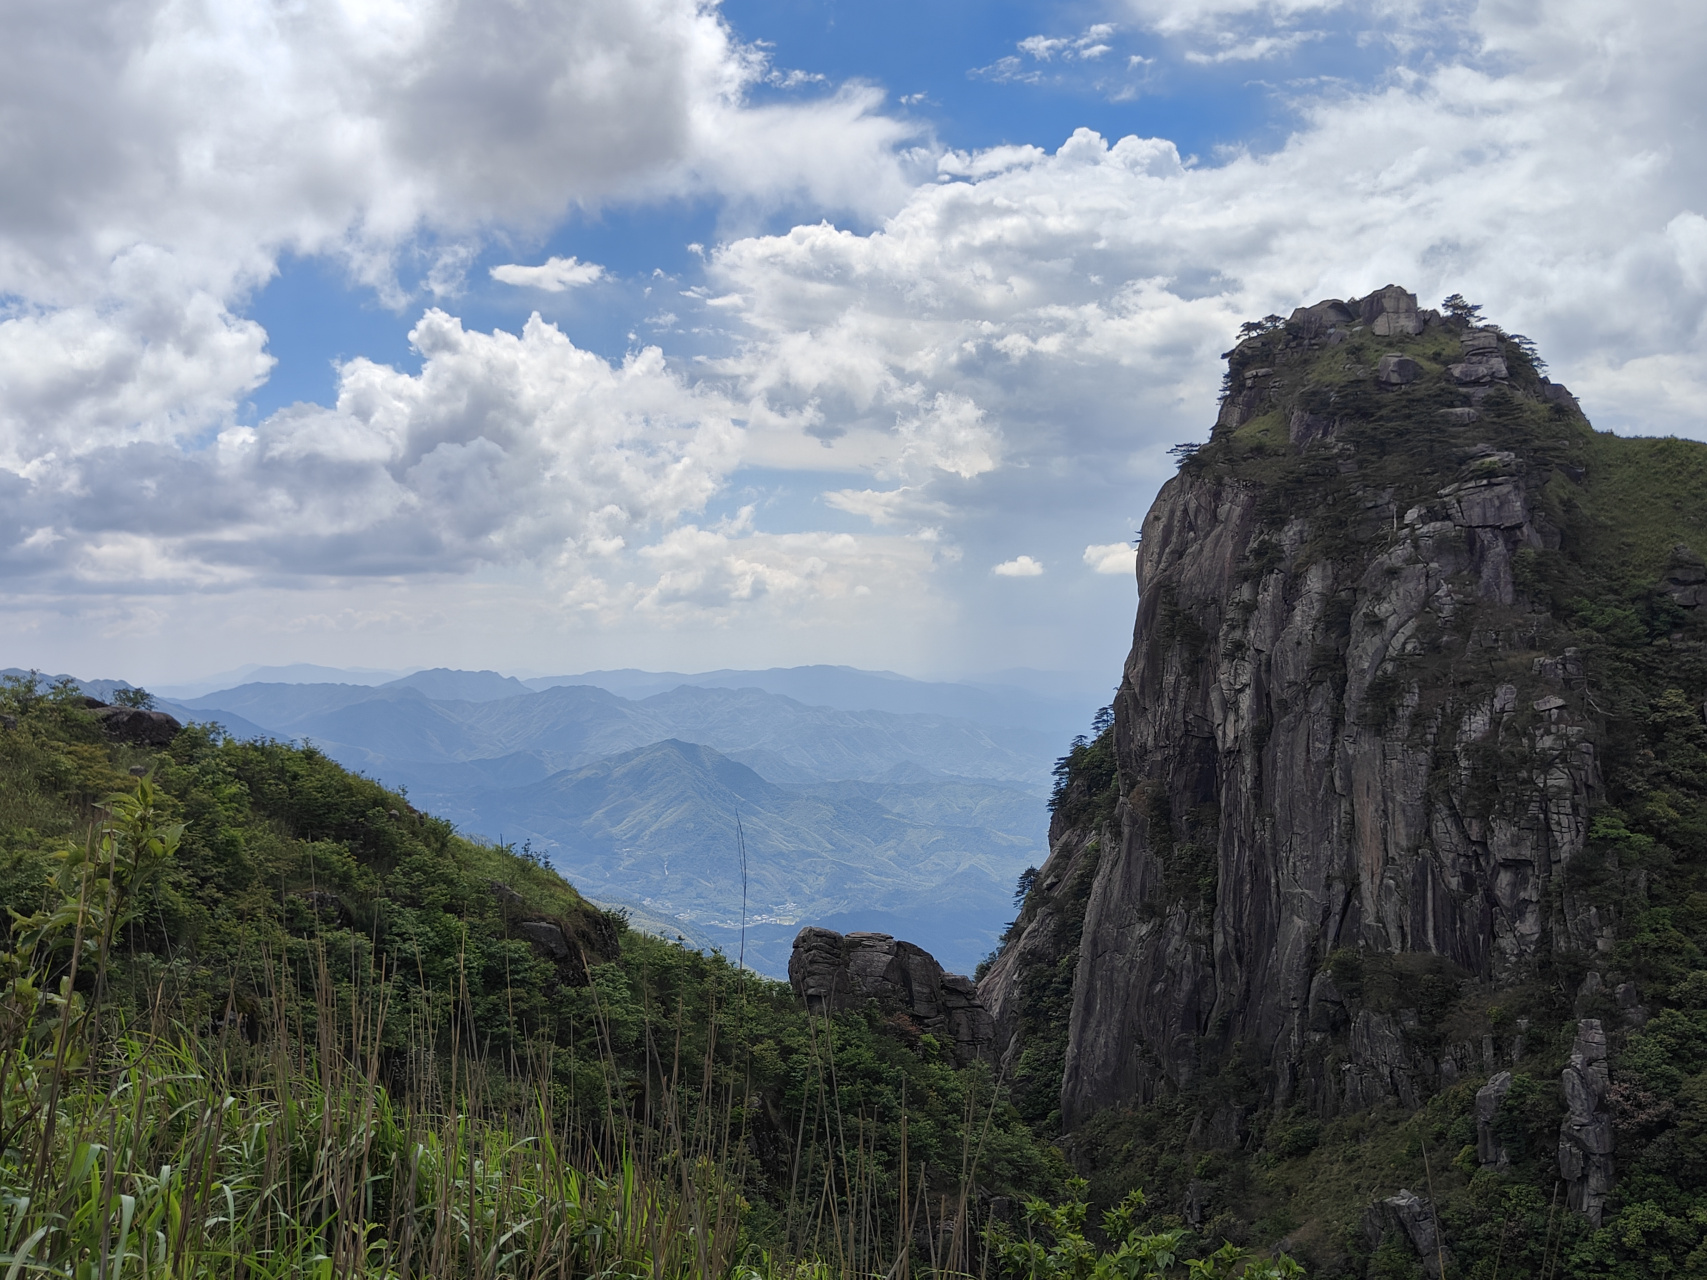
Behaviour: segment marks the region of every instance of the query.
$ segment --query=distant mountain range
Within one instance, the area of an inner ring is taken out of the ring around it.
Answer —
[[[784,973],[793,936],[804,922],[827,922],[917,936],[922,927],[942,962],[969,970],[993,945],[993,933],[1011,913],[1015,874],[1042,854],[1047,818],[1036,792],[942,779],[778,785],[713,749],[672,738],[518,787],[439,798],[432,808],[471,830],[501,830],[504,841],[541,848],[578,888],[599,901],[633,901],[654,916],[681,920],[732,955],[741,945],[743,903],[738,816],[747,856],[745,960],[763,973]]]
[[[499,766],[510,785],[523,785],[551,773],[672,737],[707,745],[750,765],[774,783],[879,778],[903,763],[941,774],[1044,786],[1052,753],[1060,752],[1060,736],[1021,726],[1000,726],[944,716],[813,706],[762,690],[681,686],[634,701],[588,685],[560,685],[483,700],[435,696],[413,681],[437,690],[456,683],[430,671],[377,687],[336,684],[250,684],[174,704],[196,719],[245,720],[278,735],[311,740],[340,762],[390,780],[416,786],[415,765],[481,762],[487,771]],[[502,679],[494,673],[457,673]]]
[[[1009,916],[1016,874],[1045,858],[1049,766],[1089,719],[1093,702],[1003,685],[935,683],[839,666],[688,674],[624,670],[522,680],[491,671],[427,670],[389,679],[303,680],[301,676],[345,673],[323,668],[256,669],[284,677],[158,702],[180,719],[218,723],[236,737],[267,736],[310,741],[342,764],[408,790],[413,801],[475,835],[531,847],[597,900],[631,907],[638,923],[732,952],[743,946],[738,814],[747,851],[747,963],[780,977],[794,933],[804,923],[888,931],[928,947],[949,967],[969,971],[991,948]],[[123,681],[87,681],[87,691],[107,698]]]

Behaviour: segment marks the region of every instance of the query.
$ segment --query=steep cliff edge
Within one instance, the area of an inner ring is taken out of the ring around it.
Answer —
[[[1581,1086],[1541,1124],[1564,1125],[1557,1152],[1532,1153],[1535,1178],[1563,1177],[1574,1205],[1598,1227],[1610,1182],[1606,1052],[1583,1020],[1605,1020],[1620,1047],[1665,996],[1700,965],[1707,934],[1707,737],[1702,726],[1707,622],[1707,447],[1677,440],[1622,439],[1594,431],[1567,390],[1544,377],[1532,346],[1465,313],[1441,316],[1391,285],[1363,300],[1328,301],[1255,326],[1229,354],[1226,390],[1210,441],[1185,458],[1142,524],[1136,633],[1107,732],[1075,749],[1084,766],[1058,801],[1052,850],[979,994],[997,1021],[996,1049],[1021,1090],[1057,1086],[1060,1114],[1032,1118],[1073,1130],[1099,1114],[1191,1099],[1190,1141],[1206,1147],[1277,1150],[1272,1131],[1391,1106],[1407,1113],[1507,1068],[1549,1075],[1554,1093],[1597,1068],[1598,1093]],[[1070,1011],[1037,997],[1070,964]],[[1661,927],[1675,936],[1668,962],[1642,939]],[[1101,749],[1113,764],[1105,781],[1088,767]]]

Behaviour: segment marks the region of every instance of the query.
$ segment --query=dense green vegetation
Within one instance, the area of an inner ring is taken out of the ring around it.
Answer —
[[[349,773],[310,748],[229,740],[192,726],[160,750],[111,741],[73,688],[0,687],[0,895],[18,923],[0,965],[0,1264],[59,1275],[406,1276],[799,1276],[1000,1273],[998,1240],[983,1233],[998,1206],[1059,1188],[1064,1166],[1017,1113],[987,1065],[957,1066],[949,1050],[892,1009],[808,1018],[786,986],[628,928],[522,852],[470,841],[377,784]],[[1209,1256],[1215,1241],[1188,1237],[1167,1275]],[[1232,1275],[1242,1255],[1232,1251],[1204,1275]],[[1023,1237],[1050,1242],[1047,1226],[1032,1224]]]

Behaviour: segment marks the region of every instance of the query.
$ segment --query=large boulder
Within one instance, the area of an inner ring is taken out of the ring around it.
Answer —
[[[1399,387],[1415,382],[1421,375],[1421,367],[1414,359],[1395,353],[1391,353],[1380,357],[1377,372],[1377,382],[1384,387]]]
[[[1461,385],[1480,385],[1508,379],[1509,371],[1504,359],[1499,334],[1489,331],[1471,331],[1461,338],[1462,360],[1449,366],[1450,376]]]
[[[110,739],[132,745],[160,748],[168,746],[182,728],[181,723],[165,712],[97,703],[89,709]]]
[[[1396,285],[1389,285],[1370,294],[1361,301],[1361,318],[1376,336],[1416,335],[1423,332],[1424,322],[1418,309],[1416,295]]]
[[[1443,1280],[1444,1273],[1452,1268],[1454,1255],[1444,1242],[1436,1213],[1431,1201],[1403,1188],[1395,1195],[1374,1204],[1366,1215],[1363,1226],[1365,1241],[1373,1251],[1387,1235],[1397,1236],[1413,1250],[1430,1280]]]
[[[1501,1107],[1512,1086],[1513,1076],[1510,1071],[1501,1071],[1492,1077],[1476,1094],[1475,1111],[1477,1126],[1477,1151],[1479,1163],[1484,1167],[1506,1168],[1509,1164],[1509,1154],[1499,1139],[1494,1126]]]
[[[945,972],[929,951],[879,932],[856,932],[845,935],[824,928],[806,927],[796,936],[788,968],[791,987],[812,1013],[830,1013],[860,1006],[870,999],[905,1016],[922,1032],[948,1042],[961,1064],[989,1055],[994,1037],[994,1021],[979,1000],[970,978]]]

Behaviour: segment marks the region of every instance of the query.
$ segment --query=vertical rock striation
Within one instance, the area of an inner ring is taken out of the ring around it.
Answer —
[[[1114,707],[1112,805],[1097,821],[1052,832],[1053,853],[979,994],[996,1019],[996,1051],[1011,1066],[1037,1050],[1020,1015],[1027,982],[1053,964],[1074,966],[1058,1083],[1061,1123],[1068,1129],[1103,1108],[1144,1103],[1236,1058],[1253,1067],[1258,1106],[1301,1106],[1318,1115],[1419,1100],[1465,1071],[1492,1073],[1521,1053],[1521,1038],[1451,1041],[1430,1021],[1429,991],[1523,980],[1543,957],[1608,950],[1614,921],[1581,901],[1563,873],[1584,846],[1600,779],[1595,710],[1585,693],[1582,662],[1534,584],[1565,543],[1592,433],[1570,393],[1541,377],[1525,343],[1418,308],[1414,296],[1392,285],[1362,300],[1322,302],[1244,340],[1230,354],[1225,395],[1212,437],[1163,488],[1142,526],[1135,638]],[[1667,580],[1677,599],[1699,604],[1707,571],[1682,547]],[[1502,1158],[1485,1129],[1482,1160]],[[1362,997],[1379,980],[1386,998]]]
[[[1559,1172],[1568,1185],[1570,1207],[1586,1215],[1593,1226],[1600,1227],[1603,1209],[1613,1184],[1613,1129],[1606,1102],[1610,1084],[1606,1038],[1599,1019],[1581,1019],[1569,1062],[1560,1076],[1568,1113],[1560,1125],[1558,1156]]]

